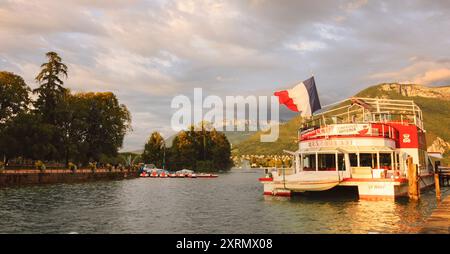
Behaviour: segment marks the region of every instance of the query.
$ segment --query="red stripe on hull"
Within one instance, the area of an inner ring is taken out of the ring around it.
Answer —
[[[359,199],[364,200],[390,200],[395,199],[395,196],[379,195],[359,195]]]
[[[278,192],[274,195],[276,196],[285,197],[290,197],[291,195],[291,193],[289,192]]]
[[[408,179],[404,178],[396,179],[378,178],[347,178],[343,179],[343,182],[397,182],[404,183],[408,181]]]

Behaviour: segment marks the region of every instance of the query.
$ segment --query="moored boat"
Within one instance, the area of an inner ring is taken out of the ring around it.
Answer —
[[[197,178],[215,178],[219,176],[215,174],[201,173],[197,175]]]
[[[186,175],[188,176],[186,177],[191,178],[197,178],[197,175],[194,173],[190,173]]]
[[[267,171],[267,176],[259,179],[264,186],[264,195],[273,195],[288,196],[296,192],[329,190],[336,186],[351,187],[357,187],[360,199],[392,199],[408,194],[409,170],[417,165],[419,178],[421,179],[418,183],[420,188],[424,188],[434,184],[433,176],[435,165],[428,155],[422,119],[422,111],[413,101],[366,98],[352,98],[341,103],[340,107],[319,113],[304,123],[298,132],[298,151],[284,151],[291,155],[293,163],[292,167]]]
[[[194,174],[194,171],[193,170],[183,169],[176,172],[176,174],[180,175],[178,176],[186,177],[190,177],[190,175]]]
[[[162,178],[168,178],[169,177],[169,173],[167,171],[163,170],[159,173],[159,177]]]
[[[150,174],[150,177],[153,178],[157,178],[159,176],[157,170],[152,170]]]

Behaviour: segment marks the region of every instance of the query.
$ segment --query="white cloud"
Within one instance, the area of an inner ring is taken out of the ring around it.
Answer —
[[[347,1],[345,4],[341,5],[341,8],[347,11],[352,11],[357,10],[361,8],[367,4],[368,2],[368,0],[349,0],[351,1]]]
[[[326,48],[326,44],[322,42],[318,41],[300,41],[302,42],[294,43],[289,43],[285,44],[285,47],[292,50],[300,52],[300,53],[310,51],[314,51],[324,49]]]
[[[415,56],[410,58],[411,63],[407,66],[398,70],[386,72],[376,73],[369,76],[370,79],[377,80],[391,81],[405,83],[411,83],[429,85],[446,85],[450,84],[450,63],[447,61],[441,62],[443,61],[422,60]]]

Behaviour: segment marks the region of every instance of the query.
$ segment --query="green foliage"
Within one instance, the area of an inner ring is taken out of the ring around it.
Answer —
[[[41,123],[41,117],[38,115],[30,113],[21,113],[5,124],[3,132],[1,133],[0,144],[0,154],[6,156],[7,158],[22,157],[33,159],[40,159],[49,160],[57,156],[58,150],[52,142],[55,131],[54,126],[47,124]]]
[[[56,52],[48,52],[46,55],[48,62],[41,65],[41,70],[35,79],[41,85],[33,91],[39,96],[34,105],[38,113],[42,115],[44,122],[52,124],[58,125],[57,105],[60,104],[66,91],[66,90],[63,86],[62,76],[67,78],[67,66],[62,61]]]
[[[230,158],[231,152],[231,146],[225,134],[218,132],[214,129],[207,129],[202,127],[199,131],[192,126],[189,131],[181,131],[174,139],[170,152],[170,169],[180,169],[185,168],[195,170],[202,170],[213,171],[228,170],[232,167],[232,162]]]
[[[144,163],[148,164],[153,163],[156,167],[161,168],[163,167],[165,147],[165,142],[163,138],[159,132],[153,132],[150,136],[146,144],[145,145],[144,150],[141,156]]]
[[[199,172],[208,172],[215,171],[213,170],[215,166],[214,165],[214,161],[208,160],[206,161],[197,161],[196,164],[196,170]]]
[[[78,94],[79,98],[84,101],[84,106],[86,110],[86,124],[85,135],[83,138],[84,142],[82,144],[86,149],[86,158],[96,160],[103,154],[110,156],[117,156],[117,149],[122,145],[124,136],[131,127],[131,115],[125,105],[119,104],[118,100],[114,94],[110,92],[104,93],[94,93]]]
[[[30,102],[29,96],[28,96],[30,89],[26,84],[22,77],[9,72],[0,71],[0,124],[4,123],[11,118],[19,113],[24,111],[27,109]]]

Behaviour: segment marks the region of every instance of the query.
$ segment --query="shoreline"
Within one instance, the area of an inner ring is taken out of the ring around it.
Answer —
[[[0,188],[7,187],[16,187],[34,185],[38,185],[62,183],[75,183],[106,180],[117,180],[137,178],[138,176],[138,171],[126,170],[118,170],[98,169],[94,171],[90,169],[81,169],[74,172],[68,169],[56,169],[52,170],[47,170],[43,171],[37,170],[3,170],[0,174]]]

